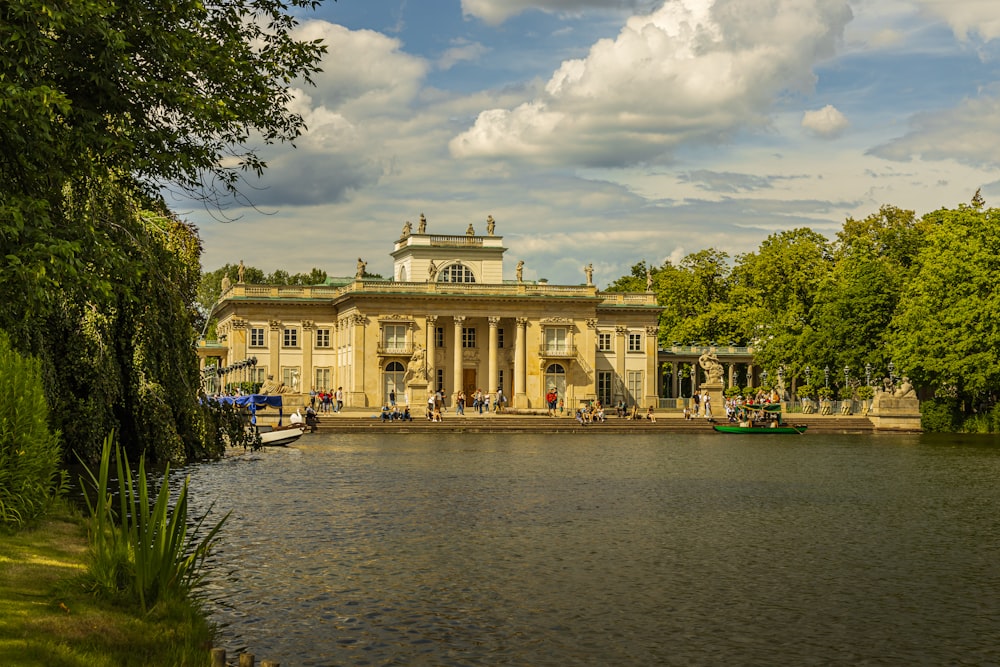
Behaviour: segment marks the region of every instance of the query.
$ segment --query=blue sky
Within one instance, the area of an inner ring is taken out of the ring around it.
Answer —
[[[862,218],[889,204],[921,213],[969,201],[978,187],[990,205],[1000,206],[1000,5],[990,0],[365,0],[339,0],[301,17],[301,36],[324,39],[330,49],[315,87],[301,86],[292,107],[305,117],[309,130],[295,145],[264,149],[270,170],[245,190],[254,207],[228,207],[229,223],[187,201],[171,201],[176,211],[198,225],[205,243],[205,270],[241,260],[268,271],[280,268],[293,273],[318,267],[333,275],[352,275],[357,257],[365,257],[370,271],[391,275],[390,250],[404,223],[426,215],[430,233],[462,234],[470,222],[483,234],[487,215],[492,215],[508,249],[505,276],[524,259],[524,277],[568,284],[584,282],[583,266],[593,263],[596,283],[604,287],[642,259],[657,265],[712,246],[734,255],[755,250],[770,233],[805,225],[832,238],[847,217]]]

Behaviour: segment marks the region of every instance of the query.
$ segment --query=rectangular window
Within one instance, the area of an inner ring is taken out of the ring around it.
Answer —
[[[498,341],[497,345],[499,349],[504,348],[504,328],[497,328],[497,341]]]
[[[562,354],[567,352],[567,329],[562,327],[547,327],[545,330],[545,341],[546,351],[551,354],[556,353]]]
[[[462,348],[476,348],[476,329],[473,327],[462,327]]]
[[[613,351],[612,342],[612,334],[608,332],[598,333],[598,351],[609,352]]]
[[[316,338],[315,347],[320,348],[327,348],[331,346],[331,330],[324,328],[322,329],[316,329]]]
[[[252,382],[256,383],[261,384],[265,381],[266,377],[266,367],[261,367],[259,366],[252,369],[250,375]]]
[[[250,347],[266,347],[265,338],[265,328],[257,328],[255,327],[250,329]]]
[[[435,346],[439,348],[444,348],[444,327],[436,327],[434,336]]]
[[[300,367],[282,367],[282,381],[286,387],[290,389],[293,392],[299,392]]]
[[[628,333],[628,352],[642,352],[642,333]]]
[[[504,380],[504,371],[499,369],[498,370],[498,388],[501,388],[503,391],[506,398],[507,396],[508,403],[510,403],[511,399],[505,387]]]
[[[444,391],[444,369],[436,369],[436,391]]]
[[[396,350],[401,351],[406,349],[406,341],[407,325],[383,325],[383,346],[388,351]]]
[[[313,389],[318,391],[330,388],[331,368],[315,368],[315,381],[313,387]]]
[[[643,397],[642,388],[642,383],[643,371],[628,371],[627,376],[629,400],[630,404],[636,404]]]
[[[294,328],[287,328],[283,330],[283,347],[289,348],[294,347],[298,347],[298,330]]]
[[[598,399],[606,406],[610,406],[613,398],[613,375],[611,371],[597,371],[597,391]]]

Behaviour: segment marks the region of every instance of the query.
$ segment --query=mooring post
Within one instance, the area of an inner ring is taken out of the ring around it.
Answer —
[[[275,661],[262,661],[262,667],[280,667],[280,663]]]
[[[239,657],[239,667],[254,667],[255,663],[255,658],[254,654],[250,653],[241,653]]]
[[[226,667],[226,653],[225,649],[219,648],[211,648],[211,667]]]

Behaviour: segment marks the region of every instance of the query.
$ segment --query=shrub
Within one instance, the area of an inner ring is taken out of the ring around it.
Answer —
[[[961,413],[956,398],[936,398],[920,402],[921,418],[921,427],[928,432],[956,432],[961,420]]]
[[[147,612],[160,600],[190,599],[201,580],[203,565],[229,513],[199,539],[204,518],[195,523],[192,533],[188,533],[187,501],[188,479],[184,481],[171,511],[170,506],[169,464],[164,472],[163,480],[152,508],[145,468],[145,456],[141,457],[135,478],[120,446],[115,446],[116,473],[118,482],[117,511],[109,489],[111,455],[113,438],[111,433],[104,442],[98,476],[85,467],[88,479],[80,479],[83,487],[88,481],[93,488],[94,499],[87,495],[86,500],[90,516],[91,555],[88,573],[91,589],[112,597],[122,596],[135,601]]]
[[[52,433],[48,426],[49,409],[44,396],[40,364],[36,359],[22,356],[11,348],[8,337],[0,331],[0,525],[7,529],[19,528],[45,514],[54,499],[61,495],[65,488],[66,473],[60,469],[61,453],[58,434]]]

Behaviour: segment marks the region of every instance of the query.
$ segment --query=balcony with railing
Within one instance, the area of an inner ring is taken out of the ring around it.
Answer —
[[[386,343],[379,343],[377,347],[377,356],[411,356],[413,352],[413,346],[411,343],[399,342],[390,342]]]
[[[575,345],[565,344],[542,344],[539,349],[539,358],[560,358],[562,359],[573,358],[577,356],[577,350]]]

